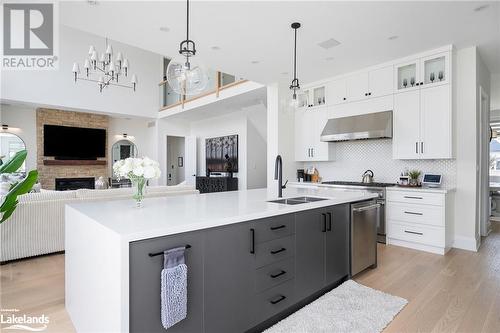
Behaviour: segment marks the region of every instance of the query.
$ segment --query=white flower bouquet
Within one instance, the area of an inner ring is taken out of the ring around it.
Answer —
[[[123,178],[130,179],[134,188],[134,198],[136,201],[138,207],[142,207],[142,201],[144,197],[144,190],[147,180],[159,178],[161,174],[159,167],[159,163],[146,157],[142,158],[128,158],[124,160],[119,160],[113,164],[113,172],[118,179]]]

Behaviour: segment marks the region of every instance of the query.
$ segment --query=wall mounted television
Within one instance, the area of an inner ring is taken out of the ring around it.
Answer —
[[[106,129],[101,129],[87,128],[51,125],[44,125],[43,129],[44,149],[44,156],[51,156],[57,159],[74,160],[94,160],[100,157],[105,157],[106,149]]]

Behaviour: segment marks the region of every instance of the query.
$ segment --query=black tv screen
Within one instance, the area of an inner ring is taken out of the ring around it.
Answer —
[[[52,156],[61,159],[95,159],[99,157],[105,157],[106,145],[106,129],[100,129],[86,128],[50,125],[44,125],[44,156]]]

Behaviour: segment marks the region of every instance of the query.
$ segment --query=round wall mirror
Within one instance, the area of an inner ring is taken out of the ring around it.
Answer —
[[[136,145],[132,142],[128,140],[121,140],[116,142],[115,142],[112,147],[112,153],[111,151],[112,160],[112,164],[119,160],[125,159],[131,157],[137,157],[137,149]]]
[[[26,148],[24,141],[18,136],[14,134],[7,132],[0,132],[0,165],[6,162],[15,155],[16,152],[27,149]],[[24,162],[22,166],[18,171],[21,172],[26,172],[26,167]]]

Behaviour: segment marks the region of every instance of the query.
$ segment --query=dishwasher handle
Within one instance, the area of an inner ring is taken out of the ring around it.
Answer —
[[[361,212],[374,209],[378,209],[382,206],[381,205],[380,203],[375,203],[377,204],[373,204],[352,209],[353,212]]]

